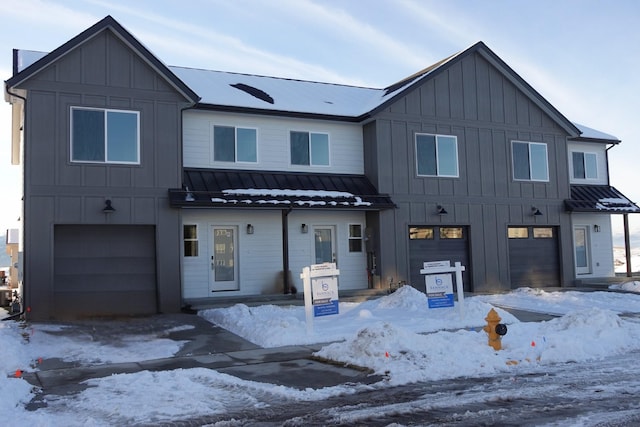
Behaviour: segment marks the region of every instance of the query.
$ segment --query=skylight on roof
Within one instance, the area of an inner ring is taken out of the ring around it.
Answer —
[[[263,91],[259,89],[249,85],[241,83],[237,83],[235,84],[230,84],[230,86],[245,92],[261,100],[269,103],[274,105],[274,100],[270,95]]]

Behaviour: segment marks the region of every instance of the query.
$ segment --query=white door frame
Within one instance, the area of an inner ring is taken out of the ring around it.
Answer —
[[[227,291],[235,291],[239,290],[238,270],[238,227],[231,225],[210,225],[210,269],[209,288],[210,292]]]
[[[573,240],[576,275],[591,274],[591,262],[590,239],[590,226],[586,225],[575,225],[573,228]]]
[[[318,264],[324,262],[330,262],[337,263],[336,225],[313,225],[313,239],[312,246],[313,250],[312,255],[313,264]],[[317,253],[318,249],[327,249],[327,247],[322,248],[318,239],[327,238],[327,230],[330,241],[330,250],[323,254]]]

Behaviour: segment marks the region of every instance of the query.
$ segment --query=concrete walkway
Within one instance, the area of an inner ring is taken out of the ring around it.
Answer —
[[[175,355],[167,358],[124,363],[90,365],[53,359],[43,360],[37,371],[24,373],[23,378],[41,390],[27,408],[32,410],[46,405],[46,395],[67,395],[77,393],[88,387],[83,382],[88,379],[105,377],[115,374],[147,371],[161,371],[202,367],[216,370],[243,379],[304,389],[313,384],[314,388],[328,387],[346,383],[358,383],[371,384],[382,379],[368,371],[324,362],[311,356],[325,344],[291,346],[274,348],[262,348],[193,314],[173,314],[138,318],[111,320],[92,320],[61,323],[65,328],[47,333],[71,338],[75,337],[116,347],[124,335],[129,339],[133,336],[166,338],[185,343]],[[538,321],[549,320],[555,316],[518,310],[506,309],[522,321]]]

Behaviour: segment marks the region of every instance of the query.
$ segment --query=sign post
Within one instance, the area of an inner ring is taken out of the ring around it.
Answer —
[[[313,333],[313,318],[316,317],[339,314],[338,276],[339,272],[335,263],[324,263],[322,264],[316,264],[309,267],[304,267],[303,271],[300,277],[303,281],[304,288],[305,314],[308,334]]]

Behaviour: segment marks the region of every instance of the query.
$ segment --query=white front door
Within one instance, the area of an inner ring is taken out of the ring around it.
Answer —
[[[574,248],[575,254],[576,274],[587,274],[591,273],[589,243],[589,226],[574,226]]]
[[[239,289],[237,262],[237,227],[233,226],[211,226],[211,233],[212,238],[211,249],[211,267],[210,292],[223,291],[230,291]]]
[[[327,262],[332,263],[337,263],[337,260],[335,246],[335,226],[314,226],[314,246],[315,264],[319,264]]]

